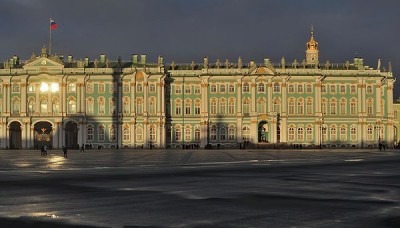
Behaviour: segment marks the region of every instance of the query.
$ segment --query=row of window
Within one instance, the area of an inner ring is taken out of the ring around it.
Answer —
[[[357,141],[358,133],[356,125],[351,125],[349,130],[345,125],[339,127],[335,125],[330,125],[332,126],[322,128],[322,142],[328,142],[328,132],[329,134],[329,142],[344,141],[348,141],[348,135],[350,135],[350,141]],[[314,128],[310,125],[306,127],[301,126],[297,127],[290,125],[288,129],[288,142],[302,142],[306,141],[311,142],[313,141],[313,132]],[[371,125],[367,125],[367,140],[370,141],[375,140],[379,137],[384,138],[384,129],[380,127],[380,132],[376,129],[375,133],[376,135],[374,138],[374,127]],[[337,137],[339,132],[339,138]]]

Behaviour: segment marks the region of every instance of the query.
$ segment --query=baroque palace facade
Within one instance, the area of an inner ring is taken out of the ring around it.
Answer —
[[[207,57],[200,63],[164,65],[162,56],[155,64],[147,64],[145,55],[133,55],[130,62],[117,61],[111,62],[102,54],[99,60],[74,60],[72,56],[49,55],[44,47],[39,56],[33,55],[29,60],[22,62],[15,56],[6,61],[0,69],[0,148],[37,148],[44,145],[55,149],[64,146],[72,148],[85,144],[95,147],[143,148],[180,148],[185,145],[236,147],[244,143],[255,146],[300,144],[304,147],[376,147],[380,141],[393,146],[397,130],[394,125],[393,94],[394,79],[390,65],[388,70],[381,70],[380,61],[375,69],[364,64],[362,58],[355,58],[342,64],[320,63],[318,46],[312,31],[310,40],[306,43],[306,58],[301,62],[295,61],[288,63],[283,57],[278,65],[265,58],[263,64],[250,63],[244,64],[240,58],[234,63],[217,61],[211,65]]]

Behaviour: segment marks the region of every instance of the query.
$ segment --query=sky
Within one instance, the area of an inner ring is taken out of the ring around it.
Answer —
[[[223,62],[227,59],[235,63],[240,55],[244,62],[252,60],[262,64],[264,58],[270,58],[272,62],[278,63],[283,56],[289,63],[296,59],[300,62],[305,58],[305,44],[309,40],[311,24],[314,28],[315,38],[319,43],[320,62],[343,63],[356,57],[362,57],[366,65],[376,67],[379,58],[386,67],[391,60],[395,77],[399,74],[400,68],[400,12],[400,1],[395,0],[273,0],[88,0],[0,0],[0,63],[17,54],[22,59],[27,59],[34,53],[39,53],[41,48],[49,43],[49,17],[58,24],[58,28],[52,31],[52,53],[71,55],[76,59],[88,57],[93,60],[97,58],[104,52],[110,60],[116,60],[120,55],[123,60],[129,60],[132,54],[146,54],[149,62],[156,62],[159,55],[163,55],[166,65],[174,61],[178,63],[202,62],[203,56],[208,56],[211,63],[219,59]],[[395,88],[395,98],[400,95],[397,82]]]

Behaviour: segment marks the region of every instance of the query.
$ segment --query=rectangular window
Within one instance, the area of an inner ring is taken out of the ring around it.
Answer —
[[[201,92],[201,87],[199,86],[195,86],[194,94],[195,93],[196,94],[200,94]]]
[[[181,94],[182,92],[182,87],[179,85],[175,85],[175,94]]]
[[[185,94],[190,94],[191,92],[191,86],[190,85],[186,85],[185,88]]]
[[[100,83],[99,85],[98,83],[98,92],[101,93],[105,93],[105,84],[104,83]]]
[[[125,83],[123,85],[123,92],[125,93],[129,93],[130,91],[130,87],[129,82]]]

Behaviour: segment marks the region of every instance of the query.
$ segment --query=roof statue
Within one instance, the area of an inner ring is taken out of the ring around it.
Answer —
[[[243,66],[243,63],[241,57],[239,57],[238,60],[238,67],[240,70]]]
[[[313,26],[311,28],[311,36],[309,42],[307,42],[307,50],[318,50],[318,41],[317,43],[314,39],[314,35]]]
[[[380,70],[381,66],[381,61],[382,60],[378,59],[377,70]]]

